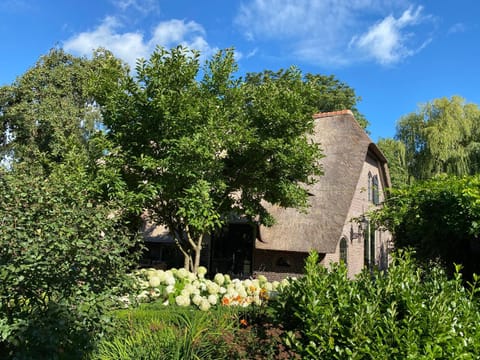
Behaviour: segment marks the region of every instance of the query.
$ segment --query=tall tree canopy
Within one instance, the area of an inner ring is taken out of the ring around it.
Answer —
[[[321,171],[318,161],[322,155],[318,146],[307,139],[313,130],[312,114],[320,110],[327,111],[354,105],[357,99],[351,89],[331,77],[304,75],[296,68],[251,74],[244,78],[234,76],[237,69],[233,50],[220,51],[201,68],[198,53],[179,47],[168,51],[159,47],[147,61],[139,61],[135,77],[124,77],[97,98],[103,109],[103,118],[111,137],[125,152],[124,174],[137,191],[144,193],[149,214],[156,223],[166,225],[175,238],[186,259],[185,266],[195,270],[198,266],[203,236],[220,227],[229,216],[241,216],[267,225],[273,222],[264,206],[264,201],[286,207],[306,207],[308,195],[303,184],[310,184]]]
[[[90,145],[89,141],[101,119],[101,115],[92,93],[96,85],[97,73],[106,66],[110,69],[120,71],[120,63],[108,51],[98,50],[90,60],[73,56],[60,49],[52,49],[49,53],[41,57],[36,64],[11,85],[0,87],[0,156],[9,156],[17,163],[39,164],[46,170],[52,162],[62,162],[64,154],[73,147],[78,151],[86,151]]]
[[[128,252],[137,245],[135,234],[139,224],[129,224],[129,215],[125,200],[127,194],[118,167],[108,167],[103,157],[107,148],[113,159],[116,153],[108,144],[101,132],[94,133],[95,123],[102,119],[91,91],[100,69],[104,81],[118,78],[118,72],[124,70],[121,64],[106,51],[98,51],[91,60],[71,56],[55,48],[11,85],[0,88],[0,155],[8,156],[10,167],[0,169],[0,353],[21,358],[62,358],[62,350],[72,359],[81,358],[92,337],[106,326],[104,313],[111,310],[111,294],[127,279],[123,276],[132,264],[134,251]]]
[[[408,183],[416,179],[428,179],[437,174],[443,173],[461,176],[479,172],[480,168],[480,110],[476,104],[468,103],[458,95],[451,98],[439,98],[423,105],[416,112],[405,115],[398,121],[396,134],[395,138],[405,146],[405,167],[408,173]],[[397,174],[394,168],[392,172],[392,181],[395,182],[397,176],[402,179],[402,171]],[[380,143],[380,148],[386,151],[388,161],[396,162],[388,157],[388,149]]]

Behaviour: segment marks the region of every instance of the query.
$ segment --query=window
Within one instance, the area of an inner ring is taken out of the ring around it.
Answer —
[[[371,200],[372,202],[372,175],[369,171],[368,176],[368,188],[367,193],[369,203]]]
[[[379,198],[379,186],[378,177],[376,174],[372,179],[372,193],[371,197],[372,201],[375,205],[378,205],[380,203]]]
[[[342,237],[340,241],[340,261],[344,263],[346,266],[347,262],[347,252],[348,246],[347,239],[344,237]]]
[[[364,265],[370,269],[374,269],[373,268],[375,264],[376,246],[375,241],[376,230],[373,224],[368,223],[365,230],[364,237]]]

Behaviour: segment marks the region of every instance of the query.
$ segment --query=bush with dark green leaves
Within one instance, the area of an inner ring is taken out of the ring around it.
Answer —
[[[462,265],[462,274],[466,280],[471,280],[473,273],[480,273],[480,207],[480,175],[459,177],[443,175],[439,175],[429,180],[416,182],[410,186],[398,189],[391,189],[388,197],[382,207],[370,214],[371,221],[387,228],[394,234],[396,248],[411,248],[415,250],[415,257],[422,262],[437,261],[441,263],[451,275],[455,270],[455,263]]]
[[[387,273],[379,271],[365,271],[354,280],[348,279],[346,266],[334,264],[329,270],[318,265],[318,254],[311,253],[306,263],[306,275],[285,288],[278,296],[278,301],[274,304],[276,320],[284,325],[287,332],[286,343],[305,359],[477,359],[480,352],[480,309],[478,297],[479,290],[474,283],[465,287],[458,269],[450,280],[439,266],[432,265],[428,270],[417,266],[410,253],[400,252],[394,259]],[[479,279],[475,274],[475,282]]]
[[[109,322],[105,314],[113,304],[112,297],[116,291],[120,291],[135,252],[129,251],[135,245],[136,239],[125,224],[124,211],[118,202],[99,199],[94,189],[93,179],[84,168],[61,164],[56,166],[53,172],[47,176],[20,168],[0,173],[0,354],[16,359],[70,359],[81,358],[93,339],[103,331]]]

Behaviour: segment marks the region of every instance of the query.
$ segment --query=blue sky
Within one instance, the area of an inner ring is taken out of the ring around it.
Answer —
[[[59,46],[76,55],[90,55],[93,48],[104,46],[132,65],[137,57],[148,57],[156,45],[171,47],[182,44],[198,49],[207,57],[218,49],[235,47],[240,68],[239,74],[267,69],[274,70],[295,65],[305,72],[333,75],[350,85],[362,99],[358,107],[370,122],[371,137],[375,142],[380,137],[394,137],[396,121],[403,115],[416,110],[418,105],[439,97],[463,96],[468,102],[480,104],[480,2],[476,0],[438,0],[420,1],[398,0],[245,0],[238,1],[220,0],[85,0],[81,1],[49,0],[0,0],[0,38],[2,45],[0,60],[0,86],[10,84],[53,47]]]

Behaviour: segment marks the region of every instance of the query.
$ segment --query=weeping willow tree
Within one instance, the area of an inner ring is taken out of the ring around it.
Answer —
[[[389,138],[383,138],[378,141],[377,145],[382,151],[385,156],[388,160],[388,164],[392,183],[392,187],[397,188],[404,184],[409,183],[409,175],[407,171],[406,160],[406,149],[405,144],[398,140],[393,139]]]
[[[439,98],[420,106],[416,112],[405,115],[398,121],[397,128],[396,141],[404,145],[404,159],[402,159],[402,145],[396,144],[393,139],[379,143],[380,148],[385,152],[391,166],[393,182],[403,182],[410,183],[416,179],[428,179],[437,174],[443,173],[460,176],[478,173],[480,169],[480,110],[477,104],[468,103],[462,97],[454,96],[450,98]]]

